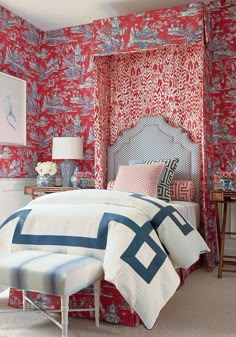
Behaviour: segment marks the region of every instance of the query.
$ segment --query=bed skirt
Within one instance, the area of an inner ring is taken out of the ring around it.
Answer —
[[[138,316],[131,308],[117,290],[114,285],[102,279],[101,285],[100,308],[100,320],[106,322],[128,326],[133,326],[140,325],[141,322]],[[88,308],[94,306],[93,291],[93,287],[88,287],[74,294],[69,297],[69,305],[70,309],[77,308]],[[56,309],[60,308],[60,297],[49,294],[41,294],[37,292],[30,292],[29,290],[28,295],[29,298],[45,309]],[[9,306],[17,308],[22,308],[22,292],[16,289],[10,289],[9,301],[8,302]],[[92,319],[94,318],[94,312],[83,311],[81,312],[70,312],[69,315],[73,317]]]
[[[133,311],[129,305],[121,295],[114,285],[102,279],[101,285],[100,308],[100,320],[106,322],[128,326],[136,326],[141,324],[141,321],[138,315]],[[88,287],[70,296],[69,301],[70,309],[77,308],[84,308],[93,307],[93,287]],[[42,294],[35,292],[28,292],[28,297],[45,309],[56,309],[60,308],[60,297],[48,294]],[[8,305],[15,308],[22,308],[22,292],[16,289],[10,289]],[[188,271],[182,269],[176,270],[181,280],[181,285],[183,285],[186,278],[192,271],[199,267],[198,263],[191,267]],[[69,315],[73,317],[85,318],[90,319],[94,319],[94,312],[83,311],[85,312],[70,312]]]

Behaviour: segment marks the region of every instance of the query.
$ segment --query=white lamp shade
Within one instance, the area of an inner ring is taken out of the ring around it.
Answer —
[[[83,139],[79,137],[55,137],[53,138],[52,151],[52,159],[83,159]]]

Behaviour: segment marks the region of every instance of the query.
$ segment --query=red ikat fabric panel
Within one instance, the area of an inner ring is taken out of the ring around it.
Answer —
[[[95,104],[95,123],[94,128],[96,136],[95,141],[96,154],[95,165],[100,168],[96,173],[96,186],[103,189],[106,185],[106,164],[107,160],[106,155],[106,145],[113,144],[116,140],[118,136],[122,134],[124,130],[131,128],[136,125],[141,117],[146,116],[163,115],[171,125],[183,128],[194,142],[201,142],[203,129],[202,112],[202,100],[203,80],[202,75],[203,67],[202,44],[200,41],[189,45],[163,47],[153,51],[134,53],[127,55],[115,56],[107,57],[103,63],[103,67],[96,67],[94,71],[98,72],[95,76],[96,81],[95,90],[96,95]],[[106,100],[111,99],[104,104],[104,97],[99,96],[100,89],[103,93],[110,85],[110,94],[106,95]],[[97,57],[94,62],[102,62],[103,57]],[[100,120],[104,120],[100,128]],[[112,113],[109,112],[112,106]]]

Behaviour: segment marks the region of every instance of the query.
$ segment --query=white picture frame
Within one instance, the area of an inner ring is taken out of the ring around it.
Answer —
[[[0,72],[0,144],[19,145],[26,145],[26,88],[27,86],[26,81],[2,72]]]

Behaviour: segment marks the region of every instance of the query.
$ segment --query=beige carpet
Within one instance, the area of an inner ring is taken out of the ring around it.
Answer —
[[[211,274],[205,270],[197,270],[188,277],[184,286],[180,288],[163,309],[155,325],[152,330],[146,330],[143,326],[133,327],[125,327],[102,322],[99,328],[95,327],[93,321],[73,318],[69,318],[69,337],[114,337],[118,336],[131,337],[230,337],[236,337],[236,274],[232,273],[224,273],[223,278],[218,280],[216,270]],[[39,312],[35,313],[30,312],[24,313],[20,310],[12,314],[0,313],[0,337],[61,337],[61,330],[57,327]],[[0,303],[1,307],[7,307],[7,299],[0,297]]]

